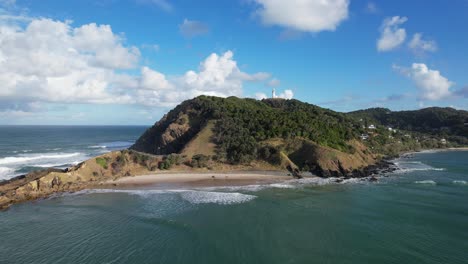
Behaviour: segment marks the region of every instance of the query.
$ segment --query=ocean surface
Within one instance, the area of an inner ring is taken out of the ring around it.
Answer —
[[[65,168],[74,165],[91,157],[99,155],[109,151],[127,148],[132,145],[135,141],[147,128],[143,126],[0,126],[0,180],[4,180],[19,175],[24,174],[30,171],[50,167]]]
[[[214,263],[418,263],[468,263],[468,151],[453,151],[449,152],[426,152],[395,160],[401,169],[394,173],[379,176],[379,181],[375,183],[353,179],[338,183],[331,179],[306,179],[266,185],[210,187],[122,190],[95,190],[63,195],[43,200],[15,205],[0,214],[0,263]],[[63,137],[66,144],[50,146],[51,153],[78,153],[93,155],[91,146],[108,146],[107,142],[131,142],[143,128],[119,128],[128,132],[119,135],[110,133],[114,129],[106,128],[95,137],[91,137],[92,132],[79,129],[70,131],[84,136]],[[2,159],[27,155],[43,155],[47,139],[54,140],[52,135],[45,133],[35,142],[30,141],[9,149],[12,154],[4,155]],[[12,152],[31,149],[31,153]],[[2,139],[3,148],[8,140]]]

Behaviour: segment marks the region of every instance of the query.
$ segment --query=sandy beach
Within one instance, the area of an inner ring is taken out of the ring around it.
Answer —
[[[135,176],[123,177],[116,180],[106,181],[103,185],[111,188],[153,186],[160,186],[176,184],[176,185],[205,186],[232,185],[265,184],[279,182],[292,179],[294,178],[286,172],[276,171],[248,171],[244,172],[174,172]]]

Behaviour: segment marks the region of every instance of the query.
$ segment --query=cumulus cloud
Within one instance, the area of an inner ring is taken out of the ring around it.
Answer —
[[[445,77],[437,70],[432,70],[428,68],[425,64],[421,63],[413,63],[411,68],[406,68],[394,65],[394,69],[408,77],[412,80],[421,91],[421,98],[429,100],[438,100],[446,98],[451,95],[450,87],[451,87],[455,84],[450,81]]]
[[[348,18],[348,14],[349,0],[291,0],[287,1],[281,0],[254,0],[258,5],[256,13],[265,25],[275,25],[299,31],[307,32],[334,31],[342,21]]]
[[[199,21],[184,19],[183,23],[179,25],[179,29],[181,33],[184,37],[190,38],[206,34],[209,32],[209,26],[204,23]]]
[[[380,29],[381,35],[377,42],[377,47],[378,51],[383,52],[392,50],[398,47],[405,41],[406,37],[406,29],[399,27],[403,24],[408,20],[406,17],[395,16],[393,17],[385,19]]]
[[[72,23],[45,19],[33,19],[24,26],[9,24],[0,24],[0,82],[3,86],[0,90],[0,101],[25,102],[18,106],[4,105],[16,111],[21,106],[26,111],[30,110],[28,103],[35,102],[62,103],[125,104],[137,104],[155,106],[173,106],[182,101],[202,94],[221,96],[242,96],[244,82],[263,82],[271,77],[268,73],[261,72],[250,74],[240,70],[234,58],[233,52],[229,51],[219,55],[214,53],[201,62],[198,70],[191,70],[183,74],[169,77],[157,70],[139,66],[140,53],[137,47],[126,46],[124,38],[120,35],[113,33],[109,25],[97,25],[93,23],[73,28]],[[129,74],[127,70],[137,72],[140,68],[140,73]]]
[[[287,90],[285,90],[276,97],[280,98],[287,99],[292,99],[294,95],[293,91],[289,89]]]
[[[141,79],[141,85],[137,95],[137,103],[145,105],[149,105],[170,106],[187,99],[200,95],[208,95],[224,97],[231,96],[242,96],[243,81],[254,81],[263,80],[262,73],[250,74],[243,72],[238,68],[237,63],[233,58],[233,51],[228,51],[221,55],[213,53],[200,63],[198,71],[191,70],[180,76],[176,76],[168,80],[165,75],[152,70],[143,68]]]
[[[415,34],[414,34],[412,39],[409,43],[408,45],[414,52],[419,53],[429,52],[433,52],[437,51],[437,45],[435,41],[431,40],[425,40],[421,37],[423,37],[422,33],[417,33]]]
[[[260,100],[267,99],[268,97],[265,93],[259,92],[255,94],[255,98],[258,100]]]
[[[110,26],[90,24],[75,28],[71,27],[70,22],[63,22],[46,19],[34,19],[25,28],[11,25],[0,25],[0,81],[2,85],[0,92],[0,97],[28,97],[43,101],[60,101],[71,102],[75,101],[88,102],[121,102],[129,100],[127,96],[111,95],[111,90],[119,87],[113,87],[116,83],[125,79],[124,75],[117,76],[115,70],[129,69],[137,65],[140,54],[138,49],[134,47],[124,47],[122,37],[113,33]]]

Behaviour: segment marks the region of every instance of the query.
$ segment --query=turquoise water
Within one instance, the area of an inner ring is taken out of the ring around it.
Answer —
[[[403,170],[379,179],[378,184],[353,180],[338,184],[328,180],[304,180],[264,186],[231,187],[159,190],[131,190],[115,192],[100,190],[65,196],[13,206],[10,210],[0,213],[0,263],[468,263],[468,152],[420,153],[411,158],[396,161]]]

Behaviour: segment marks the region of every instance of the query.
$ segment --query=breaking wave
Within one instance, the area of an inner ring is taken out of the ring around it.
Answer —
[[[420,184],[431,185],[436,185],[437,183],[435,181],[431,180],[423,180],[421,181],[415,181],[416,184]]]
[[[463,180],[455,180],[451,183],[455,184],[460,185],[468,185],[468,182]]]
[[[193,204],[206,204],[211,203],[223,205],[227,205],[243,203],[248,202],[256,198],[256,196],[252,195],[235,192],[217,192],[209,191],[189,190],[183,189],[177,190],[126,190],[104,189],[92,189],[78,192],[73,194],[74,195],[97,193],[125,193],[131,195],[135,195],[139,196],[143,198],[149,198],[156,195],[165,194],[178,194],[184,200],[189,202]]]

